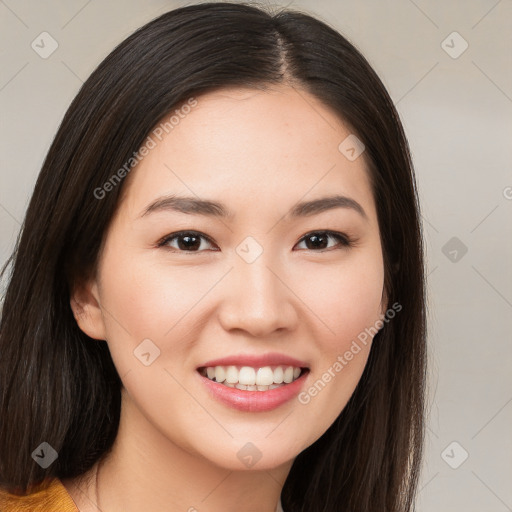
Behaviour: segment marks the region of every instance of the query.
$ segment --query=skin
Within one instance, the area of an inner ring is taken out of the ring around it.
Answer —
[[[269,412],[240,412],[212,399],[196,374],[196,367],[209,360],[240,353],[263,354],[276,351],[307,361],[310,370],[304,390],[320,379],[365,328],[372,327],[388,307],[383,298],[384,270],[377,216],[364,156],[350,162],[337,147],[351,132],[335,114],[307,92],[283,85],[266,90],[226,89],[198,97],[198,105],[170,131],[128,176],[119,207],[107,233],[96,276],[74,291],[71,304],[80,328],[92,338],[106,340],[123,384],[120,428],[111,455],[84,476],[90,480],[71,479],[63,482],[82,511],[238,511],[273,512],[294,458],[326,431],[347,404],[361,376],[371,347],[371,340],[307,405],[296,398]],[[167,211],[140,216],[145,207],[164,194],[192,195],[223,202],[236,216],[231,220]],[[308,217],[289,219],[285,213],[300,200],[310,200],[336,193],[355,199],[365,210],[367,218],[348,208],[336,208]],[[184,250],[176,238],[165,247],[155,247],[160,238],[180,230],[195,230],[208,236],[196,252]],[[305,241],[304,236],[324,229],[344,233],[357,240],[353,247],[343,247],[336,238],[330,238],[326,249]],[[144,366],[132,352],[147,337],[157,345],[161,355],[149,366]],[[256,239],[264,252],[253,262],[248,264],[235,250],[248,235]],[[242,464],[236,453],[249,441],[261,452],[261,458],[251,469]]]

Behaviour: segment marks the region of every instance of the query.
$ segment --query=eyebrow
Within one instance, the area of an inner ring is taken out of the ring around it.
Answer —
[[[222,203],[210,200],[200,199],[196,197],[180,196],[171,195],[161,197],[150,203],[143,211],[140,217],[143,217],[151,213],[161,211],[178,212],[188,214],[208,216],[225,219],[232,219],[236,216]],[[291,208],[284,217],[289,218],[307,217],[337,208],[351,209],[359,214],[367,221],[368,217],[363,207],[358,202],[351,198],[340,195],[329,196],[298,203]]]

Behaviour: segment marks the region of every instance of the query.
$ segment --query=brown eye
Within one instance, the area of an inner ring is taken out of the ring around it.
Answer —
[[[178,252],[202,252],[204,249],[204,244],[202,245],[202,241],[205,240],[208,244],[212,243],[210,239],[201,233],[193,231],[185,231],[171,234],[167,236],[158,243],[158,246],[176,250]],[[175,240],[177,241],[177,245],[171,246],[171,242]]]
[[[301,239],[301,243],[305,242],[307,250],[320,251],[328,249],[337,248],[336,244],[329,246],[329,239],[334,239],[338,241],[338,246],[345,247],[349,247],[352,245],[352,241],[345,234],[328,231],[320,231],[316,232],[312,232],[306,235]]]

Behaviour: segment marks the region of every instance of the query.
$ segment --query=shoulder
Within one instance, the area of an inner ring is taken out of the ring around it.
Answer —
[[[52,512],[56,510],[60,512],[80,512],[71,497],[62,483],[58,478],[55,478],[44,482],[40,487],[38,491],[27,495],[21,495],[12,494],[0,487],[0,511],[5,512]]]

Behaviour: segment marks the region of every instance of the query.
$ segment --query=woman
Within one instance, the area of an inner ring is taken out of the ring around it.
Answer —
[[[425,316],[423,252],[415,178],[406,138],[389,94],[364,57],[339,33],[310,16],[286,10],[272,14],[244,4],[210,3],[178,8],[147,24],[119,45],[87,80],[67,112],[41,170],[14,254],[0,328],[0,477],[2,510],[159,511],[412,511],[423,444],[425,365]]]

